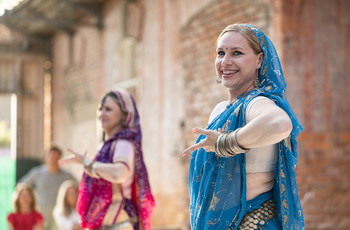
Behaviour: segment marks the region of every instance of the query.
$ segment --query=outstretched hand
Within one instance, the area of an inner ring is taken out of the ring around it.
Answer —
[[[189,147],[183,151],[182,156],[185,156],[190,153],[198,149],[203,148],[205,151],[210,152],[215,152],[215,146],[217,138],[222,134],[222,131],[220,127],[218,130],[219,131],[213,130],[209,130],[201,128],[194,128],[193,127],[192,132],[198,134],[202,134],[206,136],[206,138],[200,141],[200,142]]]
[[[84,160],[87,154],[87,151],[83,154],[76,152],[71,149],[66,149],[73,154],[70,155],[65,157],[64,157],[59,160],[59,164],[64,165],[62,164],[74,163],[83,164],[84,162]]]

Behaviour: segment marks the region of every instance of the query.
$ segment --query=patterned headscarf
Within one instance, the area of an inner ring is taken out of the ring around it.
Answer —
[[[119,139],[125,139],[133,143],[135,150],[135,174],[134,181],[132,185],[132,200],[126,200],[125,207],[126,212],[132,217],[139,216],[144,230],[151,230],[151,215],[155,205],[155,202],[151,192],[146,168],[143,157],[141,142],[142,137],[139,116],[135,102],[131,94],[121,88],[114,92],[119,100],[122,111],[126,113],[125,128],[117,133],[110,139],[104,142],[103,146],[97,154],[94,160],[104,163],[113,163],[113,153],[111,153],[111,147],[113,142]],[[85,228],[100,228],[108,208],[112,201],[112,183],[101,178],[99,179],[93,178],[84,173],[80,185],[77,206],[77,210],[81,218],[81,225]],[[138,229],[137,224],[134,224],[134,229]]]
[[[259,41],[261,47],[264,53],[264,58],[260,69],[258,78],[260,83],[259,88],[271,99],[288,114],[292,122],[293,126],[292,132],[288,138],[279,143],[279,151],[280,153],[275,168],[275,185],[273,189],[273,196],[278,210],[280,222],[282,223],[283,229],[304,229],[304,221],[301,204],[300,203],[298,189],[295,172],[298,161],[297,145],[296,138],[303,129],[287,100],[284,95],[286,86],[279,58],[275,48],[271,40],[259,29],[250,25],[243,25],[252,29]]]

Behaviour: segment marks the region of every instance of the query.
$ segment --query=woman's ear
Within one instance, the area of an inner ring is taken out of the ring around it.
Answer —
[[[257,68],[258,70],[261,66],[263,60],[264,54],[265,53],[261,52],[257,55]]]

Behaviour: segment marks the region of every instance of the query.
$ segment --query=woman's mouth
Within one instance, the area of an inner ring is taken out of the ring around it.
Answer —
[[[238,71],[239,70],[222,70],[221,73],[222,73],[222,77],[225,78],[229,78],[234,76]]]

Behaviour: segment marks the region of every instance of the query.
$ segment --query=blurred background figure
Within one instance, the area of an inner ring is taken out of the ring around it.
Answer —
[[[101,123],[101,126],[104,132],[104,138],[96,155],[93,160],[88,159],[86,155],[70,150],[72,154],[59,161],[63,164],[68,163],[77,163],[83,165],[85,171],[80,184],[77,204],[77,208],[81,221],[81,227],[88,229],[132,229],[136,230],[140,229],[147,230],[151,230],[151,215],[155,204],[150,187],[146,167],[143,159],[143,155],[141,143],[142,137],[138,111],[133,97],[129,92],[123,89],[118,90],[107,93],[102,99],[98,109],[97,116]]]
[[[60,186],[64,181],[69,180],[75,180],[75,178],[69,173],[59,168],[58,162],[62,155],[62,151],[57,147],[51,147],[48,152],[45,159],[45,164],[40,166],[35,167],[28,172],[20,181],[25,183],[31,186],[37,194],[39,207],[41,211],[44,216],[45,221],[44,230],[51,230],[55,228],[55,223],[52,214],[56,201],[58,190]]]
[[[23,183],[19,183],[16,187],[14,195],[13,205],[14,207],[14,212],[9,214],[7,218],[8,224],[8,230],[43,230],[43,216],[39,212],[37,206],[37,202],[33,190],[27,185]]]
[[[58,230],[81,230],[79,222],[79,216],[76,210],[76,206],[78,191],[78,184],[74,181],[70,180],[62,183],[59,189],[56,204],[54,208],[53,213],[54,219]]]

